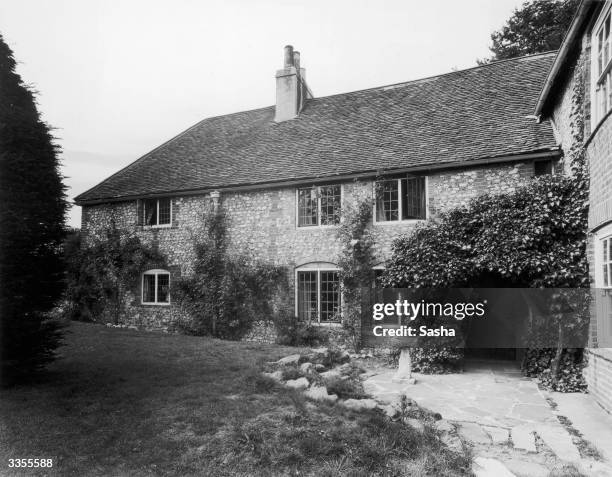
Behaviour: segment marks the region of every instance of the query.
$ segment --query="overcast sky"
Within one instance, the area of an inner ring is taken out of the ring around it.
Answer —
[[[283,46],[290,43],[299,51],[311,91],[318,97],[420,78],[476,65],[476,59],[489,56],[490,32],[500,28],[522,0],[415,1],[411,0],[145,0],[1,0],[0,5],[0,32],[14,52],[23,81],[38,90],[39,111],[53,128],[63,151],[63,168],[71,199],[202,118],[272,105],[275,98],[275,71],[282,67]],[[80,226],[80,208],[72,207],[68,223]]]

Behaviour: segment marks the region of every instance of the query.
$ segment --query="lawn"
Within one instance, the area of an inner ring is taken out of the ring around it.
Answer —
[[[469,467],[469,457],[449,452],[429,427],[423,432],[389,420],[379,412],[352,412],[335,405],[306,402],[301,394],[280,387],[259,373],[265,362],[296,352],[295,348],[225,341],[207,338],[144,332],[78,323],[72,323],[60,358],[36,383],[3,390],[0,399],[0,475],[307,475],[460,475]],[[11,472],[7,461],[13,458],[53,458],[53,469]]]

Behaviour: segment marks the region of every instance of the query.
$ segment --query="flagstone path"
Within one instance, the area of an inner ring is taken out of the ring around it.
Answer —
[[[503,462],[510,475],[548,475],[555,462],[571,463],[588,475],[612,476],[612,469],[582,457],[572,437],[561,423],[534,380],[524,377],[516,365],[511,362],[480,361],[467,363],[465,373],[442,375],[425,375],[414,373],[416,384],[408,384],[392,381],[395,370],[381,369],[364,382],[365,391],[380,401],[391,404],[398,401],[402,393],[414,400],[421,406],[441,414],[443,418],[454,423],[460,438],[475,447],[476,456],[474,472],[480,476],[494,475],[492,469],[499,469],[498,463],[493,463],[489,457],[493,455]]]

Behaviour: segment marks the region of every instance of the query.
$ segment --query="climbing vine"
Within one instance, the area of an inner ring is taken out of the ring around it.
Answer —
[[[193,273],[179,279],[175,280],[172,290],[174,300],[187,315],[187,319],[180,322],[182,330],[191,334],[208,335],[229,339],[237,339],[249,332],[254,322],[271,320],[286,309],[275,309],[276,298],[288,295],[287,273],[284,268],[252,260],[245,255],[229,252],[227,232],[227,217],[221,210],[211,207],[204,215],[204,227],[193,236],[195,258],[193,262]]]
[[[369,225],[372,219],[373,200],[371,196],[358,197],[355,202],[346,205],[343,209],[340,226],[337,235],[342,247],[338,262],[341,287],[343,297],[342,322],[352,339],[354,348],[358,349],[360,342],[362,311],[362,305],[371,289],[375,277],[373,268],[375,264],[373,247],[374,241]]]
[[[68,245],[65,253],[67,262],[67,311],[70,319],[89,321],[111,321],[117,325],[122,315],[126,312],[128,292],[133,291],[141,273],[146,269],[148,264],[154,264],[162,269],[166,258],[153,246],[143,243],[136,234],[117,228],[113,219],[109,228],[102,237],[93,237],[83,244],[79,235],[75,235]]]
[[[497,278],[515,287],[585,288],[589,286],[588,265],[586,254],[588,206],[588,175],[583,143],[584,131],[584,94],[583,61],[575,70],[571,115],[572,143],[566,155],[567,165],[571,173],[537,177],[514,192],[496,195],[487,194],[474,199],[467,205],[442,214],[438,223],[430,222],[419,228],[410,236],[395,241],[392,247],[393,254],[383,277],[384,287],[456,287],[491,286],[482,282]],[[551,388],[566,391],[584,389],[580,374],[582,353],[564,350],[560,345],[556,348],[527,353],[524,369],[527,374],[535,374]],[[580,313],[577,326],[588,326],[588,313]]]

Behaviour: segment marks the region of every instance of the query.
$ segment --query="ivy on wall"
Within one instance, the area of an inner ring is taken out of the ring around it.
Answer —
[[[457,287],[490,286],[491,280],[501,280],[509,286],[528,287],[582,288],[589,287],[588,263],[586,254],[588,207],[588,171],[583,143],[584,133],[584,61],[580,60],[574,72],[571,113],[572,143],[567,153],[568,174],[538,177],[511,193],[495,195],[487,194],[474,199],[466,206],[443,213],[437,222],[430,222],[417,229],[412,235],[396,240],[392,246],[392,256],[382,280],[386,287]],[[567,391],[584,389],[584,381],[580,378],[582,353],[558,348],[528,352],[524,368],[528,374],[539,376],[550,388]],[[427,351],[427,362],[436,362],[436,353],[446,356],[448,349]],[[589,313],[582,313],[579,318],[584,326]]]
[[[368,226],[372,219],[373,198],[366,196],[357,199],[354,203],[346,204],[343,209],[337,236],[341,244],[341,253],[338,261],[340,282],[343,299],[342,314],[342,320],[343,326],[351,338],[353,347],[358,350],[360,342],[362,307],[364,300],[368,298],[365,294],[371,289],[375,277],[373,268],[375,259],[373,250],[374,240]]]
[[[165,258],[155,247],[145,244],[134,234],[117,228],[113,219],[110,226],[102,238],[92,238],[85,244],[81,242],[80,236],[75,236],[69,245],[70,250],[66,254],[68,263],[67,290],[68,314],[71,319],[90,321],[111,321],[118,325],[122,315],[126,312],[128,292],[134,290],[142,272],[152,264],[161,268],[161,264],[165,263]]]
[[[204,215],[204,227],[194,238],[195,259],[193,265],[193,273],[174,281],[172,288],[173,299],[187,315],[189,319],[180,321],[181,328],[186,332],[199,335],[208,335],[229,339],[238,339],[250,331],[253,323],[257,321],[269,321],[285,314],[288,307],[281,298],[289,296],[287,277],[287,272],[285,268],[259,262],[239,254],[228,251],[227,218],[221,210],[212,207]]]

